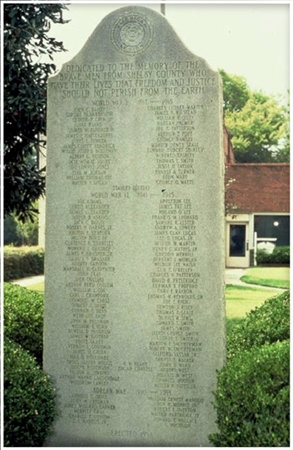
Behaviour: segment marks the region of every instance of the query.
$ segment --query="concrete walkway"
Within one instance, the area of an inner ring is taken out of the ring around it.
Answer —
[[[226,284],[241,285],[247,286],[247,283],[242,282],[240,279],[241,277],[245,275],[246,271],[246,269],[236,268],[226,268],[225,271],[225,280]]]
[[[225,268],[225,280],[226,284],[230,284],[256,288],[265,289],[276,289],[285,290],[280,288],[275,288],[257,285],[245,283],[239,279],[246,273],[247,269],[235,268]],[[38,276],[30,277],[12,281],[12,283],[25,287],[31,286],[38,283],[44,282],[44,275],[40,275]]]
[[[35,276],[24,278],[17,280],[11,281],[12,284],[16,284],[20,286],[25,287],[31,286],[38,283],[44,282],[44,275],[38,275],[40,276]]]

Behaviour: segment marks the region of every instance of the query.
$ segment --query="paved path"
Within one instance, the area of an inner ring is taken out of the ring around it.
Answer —
[[[226,268],[225,271],[225,278],[226,284],[241,285],[246,285],[247,287],[247,283],[242,282],[240,279],[246,273],[246,269],[237,268],[229,269]]]
[[[225,278],[226,284],[230,284],[256,288],[265,289],[276,289],[285,290],[280,288],[275,288],[245,283],[239,279],[246,273],[247,269],[235,268],[225,268]],[[11,282],[17,284],[21,286],[26,287],[30,286],[34,284],[40,283],[44,281],[44,275],[40,275],[38,276],[30,277],[17,280]]]
[[[26,287],[39,283],[44,282],[44,275],[40,275],[38,276],[34,276],[21,279],[17,280],[11,281],[12,284],[16,284],[22,286],[22,287]]]

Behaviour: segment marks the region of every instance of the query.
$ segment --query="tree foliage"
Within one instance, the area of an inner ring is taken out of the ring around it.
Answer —
[[[63,44],[49,35],[51,23],[65,23],[62,16],[65,6],[59,3],[46,4],[38,3],[12,3],[4,5],[4,47],[3,51],[4,61],[4,215],[14,213],[23,221],[28,218],[32,218],[36,210],[31,204],[45,192],[45,174],[43,168],[39,169],[37,156],[45,142],[46,106],[46,92],[47,78],[57,69],[52,62],[42,62],[42,57],[47,56],[53,61],[53,53],[65,50]]]
[[[231,112],[236,111],[240,111],[245,105],[249,98],[249,89],[245,78],[237,75],[232,76],[228,74],[222,69],[220,69],[219,72],[221,76],[223,83],[224,110]]]
[[[229,75],[225,71],[220,70],[223,82],[224,112],[225,110],[225,123],[230,134],[235,155],[236,161],[246,163],[257,162],[289,162],[289,107],[282,106],[276,99],[265,94],[261,91],[254,91],[249,88],[244,78],[236,75]]]
[[[39,225],[38,216],[34,216],[33,220],[28,220],[23,222],[16,217],[15,214],[7,214],[3,222],[4,245],[23,246],[33,246],[38,245],[38,239]],[[37,210],[37,204],[34,204],[31,206]]]

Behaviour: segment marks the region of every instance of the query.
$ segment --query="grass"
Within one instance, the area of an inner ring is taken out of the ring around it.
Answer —
[[[280,294],[280,291],[276,289],[262,289],[251,287],[231,285],[226,285],[226,318],[229,320],[235,320],[239,319],[244,318],[247,313],[253,309],[262,305],[266,299],[273,297]]]
[[[44,292],[44,282],[39,282],[41,283],[38,283],[28,286],[28,289],[40,292]]]
[[[276,287],[280,288],[289,289],[290,285],[290,267],[255,267],[247,270],[246,274],[241,278],[241,281],[252,284],[272,287]]]

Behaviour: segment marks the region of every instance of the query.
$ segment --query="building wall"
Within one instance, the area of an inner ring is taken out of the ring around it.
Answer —
[[[225,197],[226,219],[227,234],[226,235],[226,263],[227,267],[247,267],[255,262],[254,258],[256,249],[259,244],[255,233],[257,226],[257,220],[263,216],[267,216],[269,221],[278,226],[278,228],[271,227],[266,236],[261,236],[261,238],[266,237],[265,241],[275,245],[281,245],[289,240],[288,218],[290,209],[290,166],[286,163],[252,163],[248,164],[242,163],[229,163],[226,159],[226,188]],[[246,228],[246,253],[241,257],[233,257],[229,251],[229,247],[231,240],[231,235],[233,228],[233,223]],[[225,156],[230,153],[226,149]]]
[[[240,164],[230,164],[226,166],[226,209],[228,213],[289,213],[290,205],[290,165],[287,163],[266,163],[248,164],[242,163]]]

